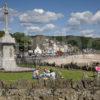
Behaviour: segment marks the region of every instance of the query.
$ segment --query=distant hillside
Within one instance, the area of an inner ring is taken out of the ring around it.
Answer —
[[[76,46],[81,49],[90,48],[97,49],[95,50],[100,50],[100,38],[93,38],[89,37],[77,36],[70,36],[72,35],[66,36],[49,36],[38,35],[34,36],[31,36],[32,41],[33,45],[33,48],[35,48],[38,43],[41,47],[42,48],[43,48],[42,44],[46,42],[47,42],[46,39],[55,41],[59,41],[61,44],[61,42],[65,44],[71,44],[72,46]],[[29,36],[26,36],[25,33],[15,32],[17,33],[12,34],[12,35],[16,40],[16,42],[20,44],[22,47],[20,48],[24,47],[23,45],[25,44],[26,47],[26,43],[27,45],[30,44],[30,40]],[[4,31],[0,31],[0,36],[1,38],[4,34]]]
[[[91,48],[98,50],[100,50],[100,38],[85,37],[81,36],[70,36],[72,35],[68,36],[48,36],[39,35],[35,36],[32,36],[32,40],[35,42],[33,42],[35,46],[38,42],[38,44],[42,44],[46,41],[43,41],[47,38],[52,40],[61,42],[67,44],[71,44],[72,46],[76,46],[80,48],[80,49]]]
[[[71,36],[52,36],[48,38],[50,38],[58,41],[63,42],[70,44],[74,46],[78,46],[80,49],[91,48],[98,50],[100,50],[100,38],[93,38],[89,37],[77,36],[73,36],[69,35]]]
[[[32,43],[33,47],[31,48],[35,49],[37,45],[37,44],[41,47],[39,48],[43,48],[43,43],[47,42],[44,40],[48,38],[48,37],[41,35],[37,35],[35,36],[31,36],[32,40]]]

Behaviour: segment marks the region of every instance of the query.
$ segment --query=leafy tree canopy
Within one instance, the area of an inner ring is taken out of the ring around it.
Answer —
[[[31,38],[24,33],[18,32],[17,32],[12,35],[15,39],[19,46],[19,50],[24,51],[22,50],[27,50],[29,45],[31,44]]]

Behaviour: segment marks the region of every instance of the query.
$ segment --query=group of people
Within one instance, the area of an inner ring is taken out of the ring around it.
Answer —
[[[43,73],[40,74],[40,73],[39,69],[35,69],[33,72],[33,79],[56,79],[56,74],[52,69],[48,70],[49,69],[44,69]]]

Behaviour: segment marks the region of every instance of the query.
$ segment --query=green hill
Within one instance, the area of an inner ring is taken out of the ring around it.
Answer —
[[[70,44],[73,46],[77,46],[81,49],[90,48],[98,50],[100,50],[100,38],[84,37],[82,36],[73,36],[69,35],[71,36],[53,36],[49,37],[49,38],[62,42]]]

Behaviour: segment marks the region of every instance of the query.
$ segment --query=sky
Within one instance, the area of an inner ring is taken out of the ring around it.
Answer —
[[[24,32],[29,35],[76,35],[81,36],[79,35],[90,37],[100,37],[100,5],[100,0],[6,0],[9,8],[9,32],[11,33],[20,32]],[[4,0],[0,0],[0,30],[4,30],[4,28],[3,13],[2,8],[4,4]]]

